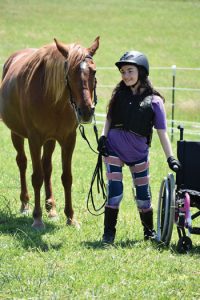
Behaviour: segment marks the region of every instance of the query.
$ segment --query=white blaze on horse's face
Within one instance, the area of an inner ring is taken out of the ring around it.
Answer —
[[[94,112],[93,95],[95,87],[95,70],[96,68],[92,60],[92,57],[86,57],[86,59],[90,59],[89,61],[85,60],[84,60],[79,64],[80,76],[80,92],[79,96],[81,95],[83,101],[80,101],[77,106],[77,108],[76,115],[79,123],[91,123]],[[78,96],[76,100],[80,99]]]
[[[85,70],[87,67],[87,63],[84,61],[83,60],[80,64],[80,68],[81,70]]]

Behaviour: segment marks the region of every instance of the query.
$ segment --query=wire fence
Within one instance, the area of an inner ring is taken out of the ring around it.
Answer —
[[[181,71],[200,71],[200,68],[195,68],[177,67],[176,65],[172,65],[171,67],[151,67],[151,70],[168,70],[172,72],[172,77],[176,77],[176,71],[180,70]],[[156,89],[165,90],[170,90],[170,91],[174,90],[181,91],[185,91],[200,92],[200,88],[196,88],[184,87],[182,88],[174,86],[167,87],[159,86],[155,86]],[[116,70],[116,67],[98,67],[97,70]],[[114,85],[102,84],[97,86],[100,88],[114,88]]]
[[[177,125],[181,124],[186,128],[185,133],[189,134],[190,135],[200,136],[200,122],[193,122],[177,120],[174,119],[175,96],[175,91],[188,91],[198,93],[200,93],[200,88],[180,87],[176,87],[176,74],[178,70],[183,71],[200,71],[200,68],[194,68],[178,67],[175,65],[170,66],[172,67],[167,67],[163,66],[159,67],[151,67],[151,70],[167,70],[171,71],[172,81],[172,85],[167,87],[168,86],[155,86],[156,89],[161,90],[167,90],[172,92],[172,102],[171,107],[172,105],[171,119],[166,121],[168,121],[168,130],[170,130],[171,134],[171,139],[173,142],[174,133],[177,129],[176,130]],[[97,120],[95,121],[99,124],[105,123],[104,122],[106,115],[97,112],[96,114]],[[111,71],[116,70],[116,67],[112,67],[107,66],[103,67],[97,67],[97,70],[109,70]],[[106,84],[98,84],[98,88],[114,88],[114,85]],[[4,63],[0,63],[1,68],[3,64]]]
[[[170,81],[172,82],[171,86],[155,86],[156,89],[160,90],[164,90],[171,91],[172,93],[171,105],[172,109],[171,112],[171,120],[167,120],[169,125],[167,130],[170,130],[171,134],[171,141],[173,141],[174,136],[174,132],[177,131],[177,126],[181,124],[182,125],[186,128],[185,133],[186,133],[190,135],[200,136],[200,122],[193,122],[177,120],[174,119],[175,101],[176,91],[186,91],[200,93],[200,88],[182,87],[176,87],[176,74],[178,70],[183,71],[200,71],[200,68],[194,68],[178,67],[175,65],[170,66],[172,67],[151,67],[151,70],[167,70],[171,71],[172,80]],[[102,84],[97,86],[99,87],[97,88],[114,88],[114,85]],[[97,70],[116,70],[116,68],[114,67],[98,67]],[[105,118],[105,115],[97,113],[97,117],[104,118]],[[102,122],[102,120],[97,120],[97,122]],[[200,97],[199,100],[200,102]],[[199,114],[200,116],[200,111]]]

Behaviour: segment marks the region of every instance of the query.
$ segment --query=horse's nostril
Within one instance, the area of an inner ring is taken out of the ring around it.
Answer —
[[[86,108],[87,107],[81,108],[82,107],[77,107],[77,113],[78,121],[82,123],[90,123],[92,120],[93,114],[94,116],[95,106],[91,106]]]
[[[77,110],[80,117],[82,114],[81,109],[79,108]]]

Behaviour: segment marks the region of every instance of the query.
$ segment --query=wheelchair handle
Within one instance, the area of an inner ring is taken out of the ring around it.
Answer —
[[[178,127],[177,127],[180,131],[180,140],[183,140],[183,138],[184,126],[182,125],[178,125]]]

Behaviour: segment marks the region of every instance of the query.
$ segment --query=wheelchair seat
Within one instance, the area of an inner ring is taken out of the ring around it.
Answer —
[[[177,156],[179,160],[181,163],[181,168],[179,172],[177,173],[176,178],[177,189],[192,190],[197,191],[197,195],[199,194],[200,196],[200,142],[179,140],[177,143]]]

